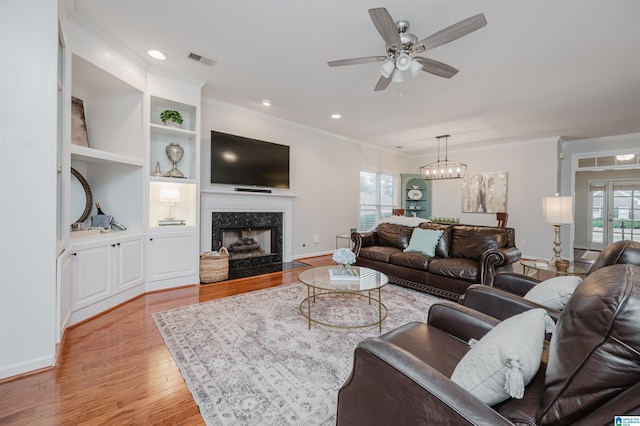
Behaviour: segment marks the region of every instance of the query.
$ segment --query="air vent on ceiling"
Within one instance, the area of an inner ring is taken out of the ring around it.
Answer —
[[[203,56],[193,52],[189,53],[188,58],[206,65],[211,66],[215,64],[215,61],[211,59],[204,57]]]

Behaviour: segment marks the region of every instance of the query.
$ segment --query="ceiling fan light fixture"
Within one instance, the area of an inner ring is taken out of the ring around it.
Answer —
[[[404,76],[402,71],[398,69],[396,69],[393,74],[392,81],[396,83],[400,83],[404,82]]]
[[[399,54],[396,60],[396,68],[402,71],[408,70],[411,65],[412,60],[410,56],[406,53],[402,52],[404,53]]]
[[[384,63],[380,68],[380,72],[383,77],[388,78],[390,77],[393,72],[395,68],[395,64],[392,59],[387,59]]]
[[[411,73],[414,77],[418,75],[422,69],[423,68],[423,64],[415,59],[411,61],[410,70]]]

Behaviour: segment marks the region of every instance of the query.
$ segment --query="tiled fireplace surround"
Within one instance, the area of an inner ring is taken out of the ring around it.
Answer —
[[[294,196],[289,195],[209,190],[202,190],[201,195],[201,251],[210,251],[217,248],[217,242],[212,242],[212,236],[215,232],[212,223],[212,213],[280,213],[273,215],[263,215],[267,221],[277,220],[281,213],[282,218],[281,227],[282,262],[292,262],[292,211]],[[222,218],[227,222],[222,224],[224,228],[233,228],[235,224],[247,220],[256,215],[239,214],[233,215],[215,215],[218,219]],[[245,261],[236,262],[240,266],[245,266]]]

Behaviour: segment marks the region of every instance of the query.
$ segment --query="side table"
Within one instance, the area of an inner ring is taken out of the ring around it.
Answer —
[[[576,265],[574,262],[570,262],[570,264],[566,271],[562,271],[558,270],[554,264],[548,265],[543,265],[536,262],[532,260],[521,260],[520,262],[523,267],[523,271],[526,276],[530,270],[534,270],[537,278],[539,279],[540,271],[548,272],[558,276],[567,275],[572,275],[584,277],[588,274],[589,270],[581,266]]]

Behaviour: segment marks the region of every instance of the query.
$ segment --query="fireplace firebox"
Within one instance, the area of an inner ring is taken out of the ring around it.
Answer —
[[[229,268],[231,269],[277,263],[282,262],[283,218],[283,214],[279,212],[212,212],[212,250],[217,250],[224,246],[229,250]]]

